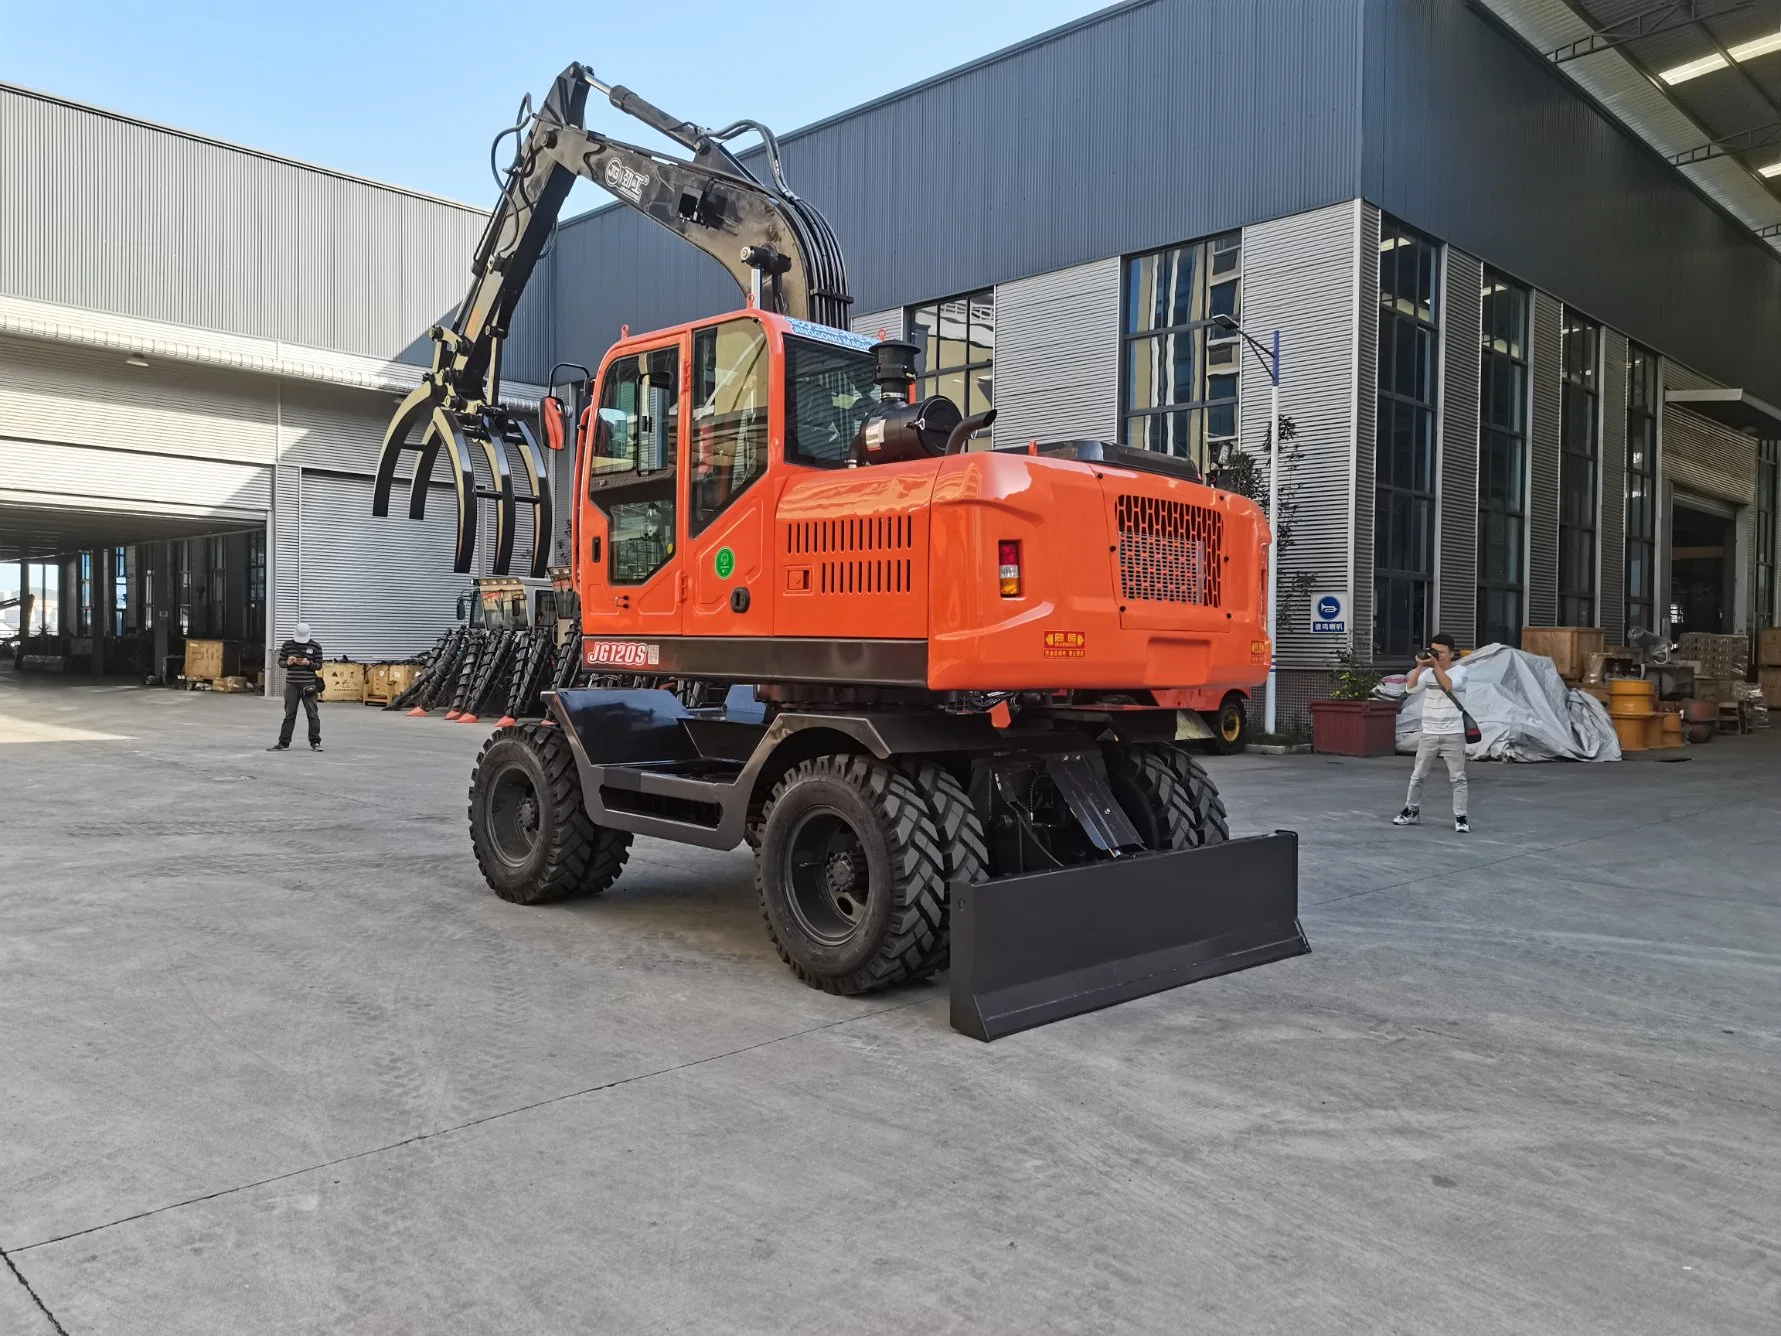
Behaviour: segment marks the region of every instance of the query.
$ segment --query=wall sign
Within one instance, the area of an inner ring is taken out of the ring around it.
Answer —
[[[1316,634],[1332,634],[1347,635],[1349,628],[1349,595],[1346,591],[1317,593],[1312,597],[1310,631]]]

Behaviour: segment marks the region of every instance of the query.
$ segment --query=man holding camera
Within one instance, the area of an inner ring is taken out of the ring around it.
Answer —
[[[1399,826],[1419,825],[1421,786],[1438,758],[1445,762],[1451,784],[1455,829],[1459,833],[1470,833],[1467,805],[1465,714],[1458,699],[1467,675],[1467,668],[1455,662],[1455,642],[1451,635],[1441,632],[1432,637],[1429,646],[1417,654],[1415,667],[1408,677],[1408,692],[1423,692],[1420,739],[1404,808],[1392,821]]]

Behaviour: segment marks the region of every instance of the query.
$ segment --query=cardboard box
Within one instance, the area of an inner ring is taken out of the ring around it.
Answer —
[[[1764,668],[1781,668],[1781,627],[1759,629],[1756,636],[1757,654],[1756,664]]]
[[[1758,679],[1757,684],[1762,692],[1764,703],[1770,706],[1781,706],[1781,667],[1765,667],[1758,670]]]
[[[1590,656],[1605,651],[1605,633],[1597,628],[1565,627],[1524,627],[1521,632],[1521,649],[1526,652],[1552,658],[1562,678],[1575,682],[1584,678]]]

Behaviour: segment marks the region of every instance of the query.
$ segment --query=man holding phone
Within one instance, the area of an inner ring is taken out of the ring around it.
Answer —
[[[1420,739],[1404,808],[1392,821],[1401,827],[1420,823],[1420,791],[1437,758],[1445,762],[1451,785],[1455,830],[1459,833],[1470,833],[1467,805],[1465,714],[1459,702],[1468,670],[1455,661],[1455,642],[1449,633],[1434,635],[1426,649],[1419,651],[1407,684],[1409,693],[1423,692]]]
[[[317,702],[319,691],[319,670],[323,661],[322,648],[312,637],[308,623],[298,622],[295,627],[295,636],[282,643],[276,661],[286,672],[285,710],[278,741],[266,750],[281,751],[289,748],[293,736],[297,711],[300,704],[306,713],[309,745],[314,752],[322,752],[319,710]]]

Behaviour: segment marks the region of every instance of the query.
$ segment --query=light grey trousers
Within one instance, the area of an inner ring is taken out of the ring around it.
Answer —
[[[1466,762],[1465,741],[1462,734],[1424,735],[1420,738],[1406,798],[1406,807],[1419,808],[1422,785],[1438,758],[1445,761],[1451,785],[1453,810],[1456,817],[1467,815],[1468,785],[1465,767]]]

